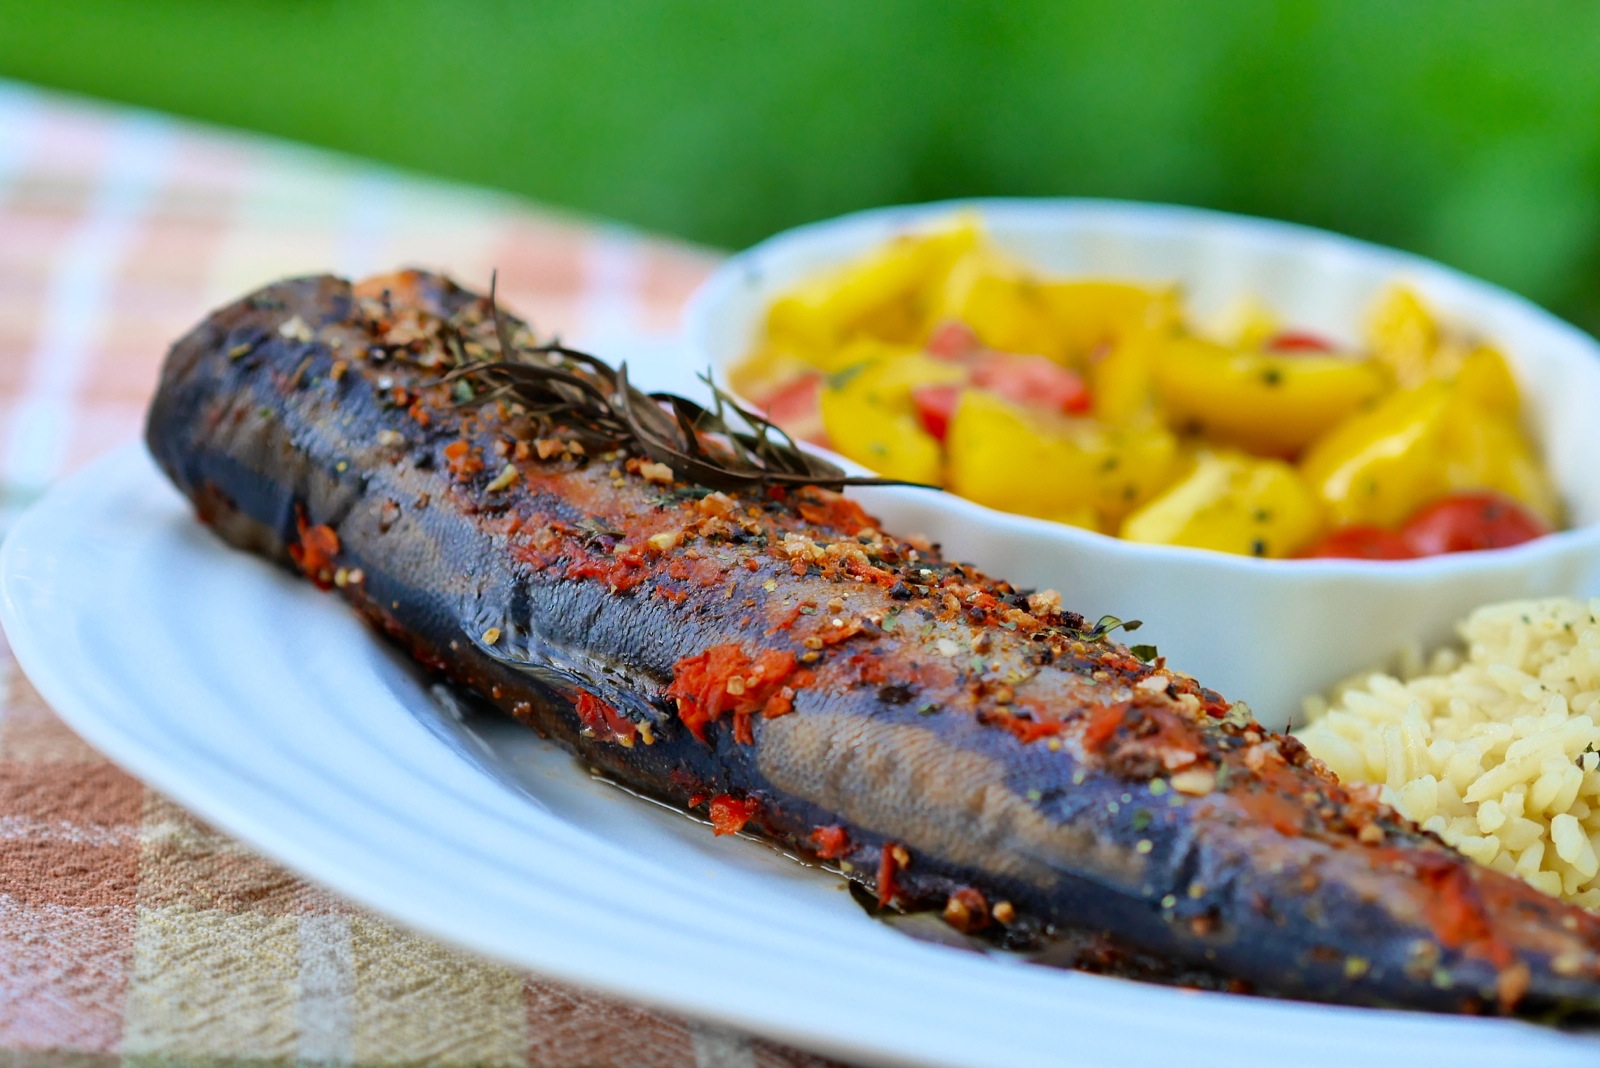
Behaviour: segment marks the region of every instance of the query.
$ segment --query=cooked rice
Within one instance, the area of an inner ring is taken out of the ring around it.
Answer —
[[[1600,600],[1553,599],[1505,603],[1479,609],[1458,627],[1467,649],[1443,649],[1425,663],[1415,649],[1403,654],[1398,676],[1378,673],[1349,680],[1324,699],[1307,699],[1308,724],[1297,736],[1343,780],[1381,784],[1387,801],[1473,859],[1524,879],[1543,891],[1600,911],[1600,681]]]

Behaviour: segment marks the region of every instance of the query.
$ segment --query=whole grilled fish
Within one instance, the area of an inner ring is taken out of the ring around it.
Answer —
[[[1290,737],[1274,734],[1189,676],[1144,661],[1045,593],[1027,593],[941,557],[932,545],[887,534],[845,496],[811,486],[712,492],[622,440],[602,449],[572,421],[460,373],[476,361],[537,360],[525,325],[499,317],[491,302],[434,275],[410,271],[357,284],[323,276],[278,283],[212,315],[172,349],[148,421],[150,451],[221,537],[286,563],[339,594],[420,661],[474,690],[622,784],[688,810],[705,810],[718,834],[743,829],[832,866],[895,910],[937,910],[955,929],[1086,968],[1277,995],[1356,1004],[1563,1018],[1600,1015],[1600,919],[1465,859],[1362,791],[1342,786]]]

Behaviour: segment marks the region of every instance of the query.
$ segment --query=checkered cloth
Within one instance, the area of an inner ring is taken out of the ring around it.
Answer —
[[[0,640],[0,1063],[36,1065],[236,1063],[735,1066],[823,1065],[813,1056],[545,981],[423,939],[300,879],[213,830],[110,764],[71,733],[38,698]],[[683,300],[713,261],[703,252],[533,210],[506,197],[427,181],[294,146],[186,125],[158,115],[99,107],[0,82],[0,529],[55,479],[103,451],[135,439],[167,345],[213,307],[281,276],[328,270],[354,276],[403,264],[433,265],[480,286],[496,267],[504,300],[539,326],[608,352],[671,335]]]

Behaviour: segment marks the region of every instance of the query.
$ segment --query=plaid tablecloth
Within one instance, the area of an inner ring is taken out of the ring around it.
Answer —
[[[461,953],[404,930],[292,875],[215,831],[107,762],[69,731],[31,689],[0,639],[0,1065],[256,1063],[691,1066],[727,1068],[824,1064],[804,1053],[566,987]],[[147,113],[103,107],[0,82],[0,530],[57,478],[101,452],[134,439],[166,345],[213,307],[277,277],[331,269],[351,276],[408,263],[439,267],[481,286],[496,267],[505,301],[540,327],[609,352],[671,335],[684,299],[713,261],[705,252],[535,210],[506,197],[440,184],[294,146],[198,127]]]

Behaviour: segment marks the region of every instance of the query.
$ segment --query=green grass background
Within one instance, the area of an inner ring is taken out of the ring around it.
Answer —
[[[1298,220],[1422,252],[1518,289],[1591,329],[1600,328],[1600,6],[1593,3],[1357,0],[1069,3],[866,0],[782,4],[749,0],[588,0],[578,3],[334,0],[0,0],[0,74],[274,133],[491,186],[717,245],[739,247],[781,228],[864,206],[973,194],[1077,194],[1181,202]]]

